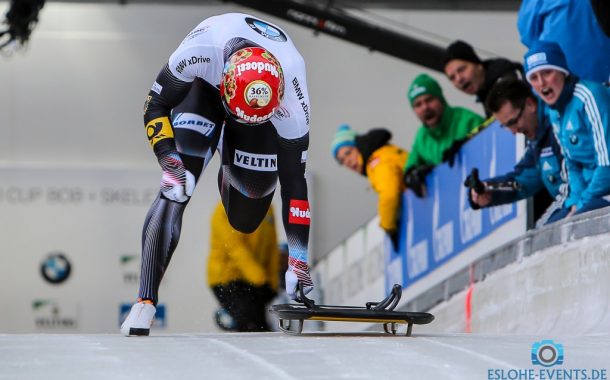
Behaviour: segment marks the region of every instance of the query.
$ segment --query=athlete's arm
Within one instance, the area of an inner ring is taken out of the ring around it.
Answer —
[[[171,110],[181,102],[186,96],[191,88],[192,82],[185,82],[175,77],[171,72],[167,64],[160,72],[147,96],[144,108],[144,122],[149,141],[157,157],[163,156],[169,152],[175,152],[176,148],[173,131],[170,121]]]
[[[147,97],[144,108],[144,122],[148,138],[162,170],[161,191],[166,198],[178,202],[185,202],[191,196],[195,186],[195,177],[185,169],[184,165],[177,151],[170,119],[171,109],[180,103],[186,96],[193,82],[184,82],[174,76],[166,65],[158,75]]]
[[[307,185],[305,177],[307,154],[309,143],[310,105],[307,86],[305,65],[304,60],[295,49],[281,64],[284,71],[285,86],[283,100],[279,109],[271,120],[279,135],[278,166],[278,174],[281,186],[282,208],[283,221],[289,248],[289,267],[286,273],[286,294],[293,299],[299,298],[296,289],[297,281],[301,282],[306,293],[313,289],[313,283],[310,277],[307,258],[310,221],[310,211],[307,194]]]
[[[308,192],[305,174],[307,153],[309,142],[309,133],[300,138],[289,140],[279,137],[278,166],[278,174],[281,186],[282,210],[283,222],[289,247],[289,266],[286,276],[286,291],[289,297],[297,300],[298,296],[296,290],[297,281],[301,282],[306,293],[313,289],[313,283],[309,274],[307,255],[310,224],[310,209],[308,201]]]

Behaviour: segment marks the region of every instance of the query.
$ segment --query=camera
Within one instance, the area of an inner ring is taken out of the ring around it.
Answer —
[[[533,365],[540,365],[546,367],[550,367],[554,365],[559,365],[563,363],[564,358],[563,345],[561,344],[555,343],[551,340],[544,340],[537,342],[533,343],[531,350],[531,360]]]

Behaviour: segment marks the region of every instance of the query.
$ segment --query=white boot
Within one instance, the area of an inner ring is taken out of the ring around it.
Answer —
[[[132,306],[130,312],[120,328],[121,333],[126,336],[149,336],[150,330],[156,311],[155,306],[147,302],[138,302]]]

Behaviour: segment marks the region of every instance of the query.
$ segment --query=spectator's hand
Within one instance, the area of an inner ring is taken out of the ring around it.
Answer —
[[[464,138],[464,139],[454,141],[452,145],[443,152],[442,158],[442,162],[448,162],[449,166],[453,167],[455,160],[456,155],[458,154],[462,146],[469,140],[468,138]]]
[[[471,208],[476,210],[487,206],[491,203],[491,192],[487,191],[481,194],[477,193],[474,189],[470,189],[469,196],[469,200]]]
[[[285,275],[286,287],[286,293],[292,300],[301,301],[299,291],[298,293],[297,285],[300,281],[304,294],[308,294],[313,289],[314,285],[310,275],[308,265],[306,262],[290,257],[288,270],[287,270]]]
[[[432,170],[434,166],[430,165],[423,165],[421,166],[413,167],[407,170],[404,175],[404,181],[406,186],[414,192],[417,197],[422,198],[426,196],[426,183],[425,179],[428,173]]]
[[[577,210],[577,209],[576,205],[572,205],[574,206],[571,206],[569,213],[567,214],[565,218],[568,218],[574,215]]]
[[[392,246],[394,252],[397,252],[399,248],[399,235],[398,230],[394,230],[396,231],[386,231],[386,233],[388,236],[391,242]]]
[[[193,174],[186,170],[182,161],[178,153],[174,152],[159,158],[159,164],[162,170],[161,191],[164,196],[170,200],[182,203],[188,200],[194,191],[195,185],[195,178]]]
[[[464,182],[464,186],[470,189],[468,194],[469,198],[469,202],[472,209],[477,210],[488,205],[491,201],[491,193],[486,190],[486,185],[479,178],[478,168],[473,168],[471,172],[467,177]]]

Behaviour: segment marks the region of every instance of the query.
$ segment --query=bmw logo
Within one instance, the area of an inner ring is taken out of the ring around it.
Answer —
[[[42,275],[45,280],[50,283],[55,284],[59,284],[67,280],[71,272],[71,265],[69,261],[63,253],[57,252],[52,252],[45,258],[41,264],[40,269]]]
[[[246,17],[246,23],[255,31],[261,35],[269,39],[279,42],[283,42],[287,41],[286,35],[280,30],[266,23],[266,22],[249,17]]]

